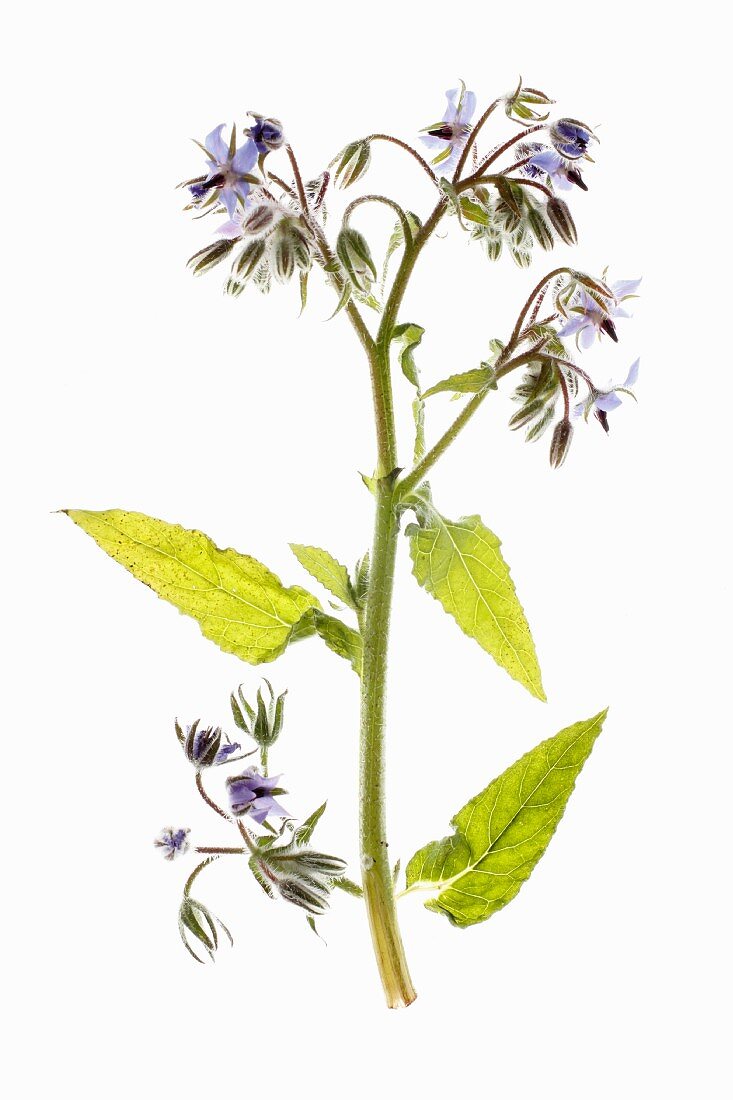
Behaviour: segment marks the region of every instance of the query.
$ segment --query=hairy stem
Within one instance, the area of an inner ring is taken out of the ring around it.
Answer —
[[[416,996],[408,970],[396,915],[393,884],[386,833],[385,788],[385,693],[387,670],[387,649],[398,527],[394,506],[394,477],[389,475],[378,480],[374,537],[370,562],[369,594],[364,626],[361,701],[360,788],[360,841],[363,889],[375,954],[388,1006],[394,1008],[408,1006]]]

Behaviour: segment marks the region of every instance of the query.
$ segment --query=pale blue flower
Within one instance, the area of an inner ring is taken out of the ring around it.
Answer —
[[[257,160],[258,151],[255,142],[249,139],[232,154],[222,135],[225,124],[221,124],[206,136],[204,147],[209,156],[207,163],[209,173],[205,180],[190,187],[190,191],[194,199],[199,199],[215,188],[231,219],[240,201],[245,206],[252,181],[250,173]]]
[[[180,828],[175,830],[172,828],[164,828],[154,840],[154,845],[159,848],[163,849],[164,858],[171,861],[185,854],[189,849],[190,845],[188,839],[189,829]]]
[[[258,824],[262,824],[269,815],[285,818],[291,816],[275,799],[274,794],[286,793],[277,785],[281,776],[267,777],[260,774],[254,767],[250,767],[241,775],[228,778],[226,782],[231,812],[235,816],[249,815]]]
[[[616,343],[618,339],[613,318],[627,318],[631,316],[620,304],[627,298],[634,295],[642,279],[617,281],[609,287],[614,296],[614,303],[609,302],[604,311],[594,298],[582,290],[571,309],[573,316],[557,333],[562,339],[575,334],[578,345],[587,350],[592,344],[595,338],[605,332]]]
[[[631,366],[623,383],[617,386],[610,385],[606,390],[596,390],[591,392],[587,399],[575,405],[573,412],[574,417],[584,416],[587,420],[588,415],[593,412],[605,431],[609,432],[608,414],[620,406],[622,402],[618,394],[622,392],[633,396],[631,389],[638,379],[640,360],[638,357]]]
[[[574,184],[587,192],[588,189],[578,169],[552,149],[536,145],[537,152],[520,171],[532,179],[544,174],[548,177],[554,186],[562,190],[570,190]]]
[[[454,169],[471,130],[471,120],[476,108],[476,94],[467,90],[462,82],[461,87],[446,91],[448,103],[442,122],[426,127],[419,139],[430,149],[440,150],[432,161],[432,165],[440,165],[442,174],[446,174]]]

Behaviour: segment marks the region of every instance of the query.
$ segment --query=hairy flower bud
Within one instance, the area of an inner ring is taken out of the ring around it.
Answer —
[[[556,102],[543,92],[537,89],[526,87],[522,87],[521,79],[514,92],[506,96],[504,100],[505,106],[505,112],[508,118],[524,123],[545,121],[549,117],[547,113],[541,114],[534,109],[535,106],[544,106]]]
[[[225,259],[233,249],[235,241],[227,239],[220,239],[206,246],[193,255],[188,261],[187,266],[191,267],[194,275],[200,275],[209,270]]]
[[[255,120],[253,125],[245,132],[255,144],[259,153],[263,155],[281,148],[285,140],[282,124],[278,119],[268,118],[251,111],[247,113]]]
[[[227,736],[222,746],[223,734],[221,728],[208,727],[203,729],[199,728],[200,720],[196,719],[193,724],[184,732],[176,719],[175,724],[176,734],[187,758],[196,768],[200,769],[224,763],[241,747],[238,743],[231,743]]]
[[[556,121],[550,128],[549,132],[550,140],[559,154],[569,160],[576,160],[585,156],[590,141],[595,138],[592,130],[584,123],[574,119],[563,118]]]
[[[553,196],[547,202],[547,213],[553,227],[563,242],[567,244],[577,244],[577,233],[574,221],[567,205],[563,200]]]
[[[197,945],[201,945],[213,962],[214,953],[219,947],[219,936],[217,930],[217,926],[224,932],[233,947],[233,939],[228,929],[218,917],[211,913],[209,909],[200,902],[185,893],[179,910],[178,925],[182,941],[187,950],[196,961],[203,963],[203,959],[196,954],[189,941],[191,937]]]
[[[569,419],[564,418],[557,423],[553,433],[550,449],[550,463],[553,468],[557,468],[562,465],[568,452],[572,438],[573,428]]]
[[[232,272],[239,282],[244,283],[255,273],[264,255],[266,244],[265,239],[258,239],[247,243],[233,265]]]
[[[341,188],[346,188],[363,176],[369,168],[371,160],[370,142],[362,140],[347,145],[343,152],[335,174],[335,178]]]
[[[372,284],[377,278],[377,272],[366,240],[362,234],[348,226],[341,228],[337,241],[336,249],[338,257],[342,264],[351,283],[356,290],[364,294],[369,294]]]
[[[230,703],[236,726],[249,735],[262,748],[267,749],[277,741],[283,726],[286,691],[275,697],[272,686],[268,680],[263,680],[269,692],[269,701],[265,702],[261,688],[257,691],[256,708],[251,706],[245,698],[240,684],[236,697],[233,692],[230,696]]]
[[[278,217],[278,209],[275,203],[264,203],[252,207],[244,213],[241,223],[241,231],[243,236],[257,236],[265,233],[272,229]]]
[[[327,911],[329,906],[328,897],[328,890],[312,880],[286,879],[277,883],[277,890],[283,899],[304,909],[313,915],[320,915]]]

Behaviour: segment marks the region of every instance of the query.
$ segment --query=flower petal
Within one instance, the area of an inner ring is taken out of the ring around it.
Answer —
[[[228,148],[221,135],[221,132],[226,124],[222,123],[209,133],[206,138],[204,144],[217,165],[222,165],[228,162]]]
[[[460,124],[465,125],[469,124],[476,109],[476,97],[475,93],[471,91],[466,91],[464,98],[464,102],[457,120]]]
[[[249,172],[256,162],[258,153],[256,145],[254,141],[249,140],[235,152],[232,162],[232,168],[238,173],[243,174]]]
[[[620,406],[623,403],[616,393],[611,392],[609,393],[600,395],[594,402],[595,408],[607,413],[612,411]]]
[[[635,294],[642,280],[641,278],[633,280],[620,280],[613,283],[610,288],[617,299],[621,299],[629,295]]]
[[[624,388],[630,388],[637,382],[638,378],[640,362],[640,358],[637,358],[631,366],[627,376],[623,384]]]
[[[591,323],[586,323],[586,325],[580,330],[579,337],[580,346],[585,350],[589,349],[592,345],[594,341],[596,333],[595,325]]]

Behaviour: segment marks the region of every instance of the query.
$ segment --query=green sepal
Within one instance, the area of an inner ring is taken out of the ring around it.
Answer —
[[[325,811],[327,806],[327,802],[325,802],[319,807],[294,830],[293,839],[298,845],[304,846],[308,844],[319,821]]]

